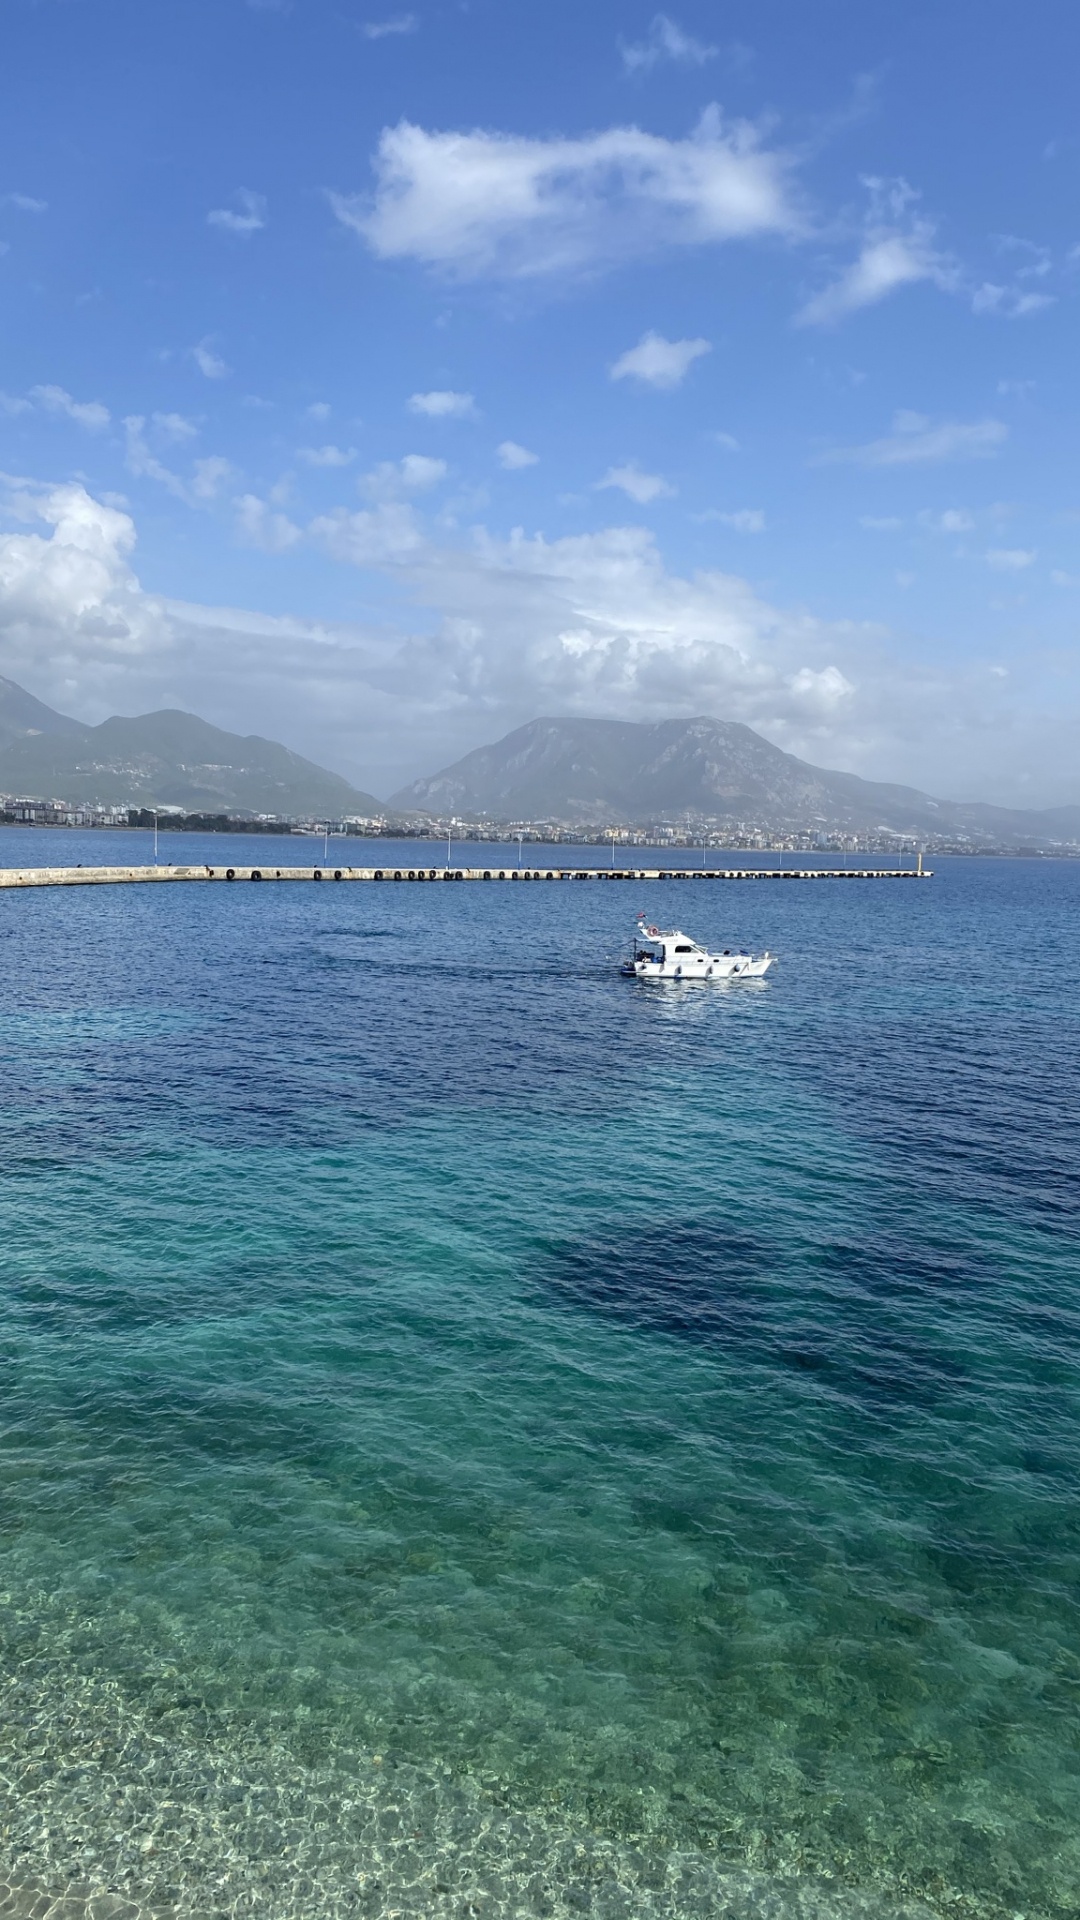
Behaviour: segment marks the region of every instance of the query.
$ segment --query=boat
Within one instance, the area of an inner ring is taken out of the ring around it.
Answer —
[[[632,957],[621,965],[623,976],[649,980],[762,978],[774,963],[776,956],[766,951],[760,955],[726,949],[721,952],[709,951],[678,929],[662,929],[654,925],[647,925],[643,914],[639,919],[635,933]]]

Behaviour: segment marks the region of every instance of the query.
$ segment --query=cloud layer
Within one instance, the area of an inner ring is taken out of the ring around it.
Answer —
[[[237,502],[238,515],[254,542],[278,553],[306,543],[346,565],[379,568],[397,581],[415,607],[411,628],[325,622],[187,605],[144,592],[131,566],[136,533],[131,517],[75,486],[15,495],[10,505],[23,524],[0,538],[0,668],[41,696],[87,719],[167,705],[187,706],[224,725],[274,736],[385,791],[542,712],[597,714],[634,719],[705,712],[746,720],[779,744],[820,763],[916,781],[966,798],[993,791],[1003,748],[1022,766],[1026,724],[999,666],[956,673],[892,662],[880,629],[773,607],[736,575],[709,570],[685,578],[667,571],[649,531],[624,526],[552,541],[518,532],[502,540],[478,529],[466,545],[448,546],[433,539],[407,497],[439,476],[400,464],[395,475],[371,477],[372,504],[321,515],[302,528],[251,494]],[[1032,763],[1044,767],[1060,749],[1061,766],[1072,765],[1072,717],[1063,712],[1055,722],[1040,717]],[[1009,549],[1006,570],[1027,562]]]

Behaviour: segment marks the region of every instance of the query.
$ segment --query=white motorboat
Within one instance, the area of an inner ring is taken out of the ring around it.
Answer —
[[[769,970],[776,957],[767,951],[760,955],[727,949],[722,952],[711,952],[677,929],[662,929],[654,925],[647,925],[642,915],[636,927],[632,957],[622,965],[621,971],[625,976],[651,980],[760,978]]]

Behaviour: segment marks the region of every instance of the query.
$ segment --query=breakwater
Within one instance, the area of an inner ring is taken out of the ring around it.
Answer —
[[[0,889],[48,886],[148,883],[305,881],[312,882],[479,882],[706,880],[906,880],[931,878],[920,857],[916,867],[890,868],[628,868],[332,867],[231,866],[187,865],[76,867],[0,868]]]

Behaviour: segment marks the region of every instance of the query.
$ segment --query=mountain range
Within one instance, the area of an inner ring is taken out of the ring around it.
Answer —
[[[166,710],[134,718],[113,717],[96,726],[85,725],[48,707],[10,680],[0,678],[0,792],[42,798],[58,797],[73,805],[87,804],[178,807],[189,812],[261,813],[300,816],[381,815],[387,810],[370,795],[274,741],[229,733],[181,710]]]
[[[641,723],[593,719],[536,719],[495,744],[476,750],[434,776],[413,783],[393,796],[392,806],[446,816],[601,825],[707,824],[723,828],[774,831],[890,832],[917,837],[956,836],[987,845],[1049,845],[1080,840],[1080,806],[1035,812],[937,800],[915,789],[818,768],[778,748],[741,723],[704,718]]]
[[[315,818],[429,816],[494,823],[540,823],[576,827],[672,825],[770,833],[881,833],[1003,847],[1080,845],[1080,806],[1034,811],[938,800],[916,789],[819,768],[776,747],[742,723],[707,718],[637,723],[598,719],[537,719],[402,790],[385,803],[275,741],[230,733],[178,709],[87,725],[49,707],[12,681],[0,677],[0,793],[87,804],[177,807],[185,811]]]

